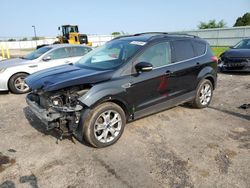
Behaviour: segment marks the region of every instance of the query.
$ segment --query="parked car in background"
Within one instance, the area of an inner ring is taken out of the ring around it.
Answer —
[[[111,41],[87,54],[81,59],[73,65],[66,65],[33,74],[26,78],[26,82],[32,90],[27,96],[26,100],[30,108],[44,123],[48,131],[55,128],[62,130],[62,136],[66,134],[73,134],[77,138],[82,141],[83,139],[95,147],[103,147],[108,146],[116,142],[122,134],[126,123],[150,114],[155,113],[182,103],[189,102],[195,107],[200,108],[204,108],[208,106],[212,99],[217,80],[217,58],[213,55],[207,42],[195,36],[160,33],[143,33],[127,36],[123,36],[116,38]]]
[[[92,50],[92,48],[86,46],[80,45],[59,44],[55,45],[51,45],[40,48],[23,57],[13,59],[5,60],[0,62],[0,91],[5,91],[9,90],[14,93],[19,94],[25,93],[29,91],[29,88],[27,84],[25,84],[24,80],[28,75],[41,70],[65,64],[73,63],[80,59],[85,54]]]
[[[230,71],[245,72],[250,72],[250,38],[248,39],[244,39],[230,49],[221,54],[219,61],[219,70],[222,72]]]

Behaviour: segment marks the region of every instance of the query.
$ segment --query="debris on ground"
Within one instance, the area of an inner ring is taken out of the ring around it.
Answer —
[[[248,104],[244,104],[239,107],[239,108],[243,109],[247,109],[250,108],[250,103]]]

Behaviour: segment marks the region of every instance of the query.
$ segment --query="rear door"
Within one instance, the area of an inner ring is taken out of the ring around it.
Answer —
[[[169,97],[171,98],[186,94],[195,90],[196,89],[197,81],[197,77],[201,68],[201,65],[198,58],[191,39],[183,39],[185,40],[180,40],[172,41],[173,56],[173,60],[172,64],[168,67],[168,72],[170,73],[170,77],[169,79],[173,81],[169,83],[169,93],[170,93]]]

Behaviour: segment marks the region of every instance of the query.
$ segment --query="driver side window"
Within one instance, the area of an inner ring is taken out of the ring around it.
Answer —
[[[152,46],[145,50],[142,55],[138,56],[140,57],[136,60],[137,63],[141,62],[145,62],[150,63],[153,65],[153,68],[156,68],[164,66],[171,63],[171,50],[169,42],[162,42],[164,43],[159,43]]]
[[[59,59],[68,58],[70,55],[69,50],[71,49],[67,48],[61,48],[57,49],[48,54],[48,55],[51,59],[52,60]]]

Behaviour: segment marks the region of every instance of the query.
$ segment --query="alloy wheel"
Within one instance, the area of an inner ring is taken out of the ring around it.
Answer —
[[[206,105],[210,102],[212,93],[212,90],[211,85],[206,83],[206,84],[203,85],[200,91],[200,98],[199,96],[200,100],[200,103],[205,106]]]
[[[121,116],[117,111],[113,110],[109,110],[104,112],[96,119],[94,126],[94,134],[96,139],[100,142],[104,143],[108,143],[114,140],[119,134],[122,128],[122,121]]]
[[[24,77],[19,77],[14,81],[14,85],[17,90],[21,92],[27,92],[29,89],[28,85],[26,84],[24,80],[26,78]]]

